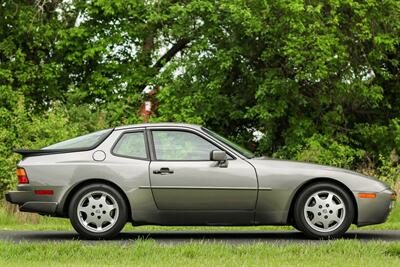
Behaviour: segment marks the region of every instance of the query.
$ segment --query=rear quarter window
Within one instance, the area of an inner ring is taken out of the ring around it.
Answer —
[[[143,159],[147,159],[147,153],[144,133],[142,132],[130,132],[128,133],[124,133],[119,139],[114,147],[112,151],[114,155],[119,156],[133,158]]]

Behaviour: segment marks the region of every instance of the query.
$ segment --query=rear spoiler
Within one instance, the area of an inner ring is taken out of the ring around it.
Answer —
[[[13,152],[17,153],[23,156],[23,158],[27,157],[36,156],[50,155],[55,154],[70,153],[75,152],[88,151],[92,149],[93,148],[80,148],[76,149],[41,149],[37,150],[21,149],[13,149]]]
[[[23,156],[24,157],[37,156],[53,154],[57,154],[64,153],[81,151],[83,150],[79,149],[47,149],[49,150],[41,149],[37,150],[21,149],[13,149],[13,152],[17,153]]]

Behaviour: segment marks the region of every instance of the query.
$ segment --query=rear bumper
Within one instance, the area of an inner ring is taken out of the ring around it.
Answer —
[[[18,204],[20,211],[27,212],[33,212],[43,214],[51,215],[55,214],[58,204],[57,202],[48,201],[44,201],[40,199],[30,191],[12,191],[5,193],[5,197],[6,201],[14,204]]]
[[[12,191],[5,193],[5,197],[6,201],[7,201],[14,204],[22,204],[28,200],[28,199],[32,199],[33,195],[31,191]]]

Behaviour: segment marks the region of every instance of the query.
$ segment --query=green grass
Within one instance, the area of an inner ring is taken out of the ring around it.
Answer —
[[[367,243],[353,240],[346,240],[328,241],[319,243],[299,244],[276,244],[260,243],[241,245],[231,245],[223,243],[194,242],[174,245],[162,245],[151,241],[138,241],[130,244],[110,243],[99,242],[95,245],[74,241],[63,243],[20,243],[0,242],[0,266],[131,266],[272,266],[389,266],[400,266],[400,243],[371,242]]]
[[[0,206],[0,230],[47,230],[68,231],[73,230],[68,219],[56,218],[40,216],[37,223],[30,223],[22,222],[15,216],[9,214]],[[215,231],[222,230],[292,230],[293,228],[289,226],[263,226],[241,227],[231,227],[209,226],[190,227],[180,226],[142,226],[134,227],[129,224],[127,224],[123,231],[156,231],[179,230]],[[400,206],[398,203],[392,212],[387,222],[383,224],[375,225],[359,228],[367,230],[376,229],[400,230]],[[352,226],[352,229],[357,229],[357,226]]]

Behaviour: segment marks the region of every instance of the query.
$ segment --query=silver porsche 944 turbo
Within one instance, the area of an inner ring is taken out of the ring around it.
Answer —
[[[72,225],[82,237],[96,239],[110,238],[116,235],[128,221],[135,225],[153,224],[166,225],[291,225],[313,238],[333,238],[342,236],[352,223],[361,226],[382,223],[386,220],[396,197],[395,192],[380,180],[347,170],[306,163],[257,157],[242,147],[207,129],[197,125],[163,123],[124,126],[100,131],[58,143],[39,150],[14,150],[24,156],[17,166],[18,185],[16,191],[5,193],[6,200],[19,205],[21,211],[61,217],[69,217]]]

